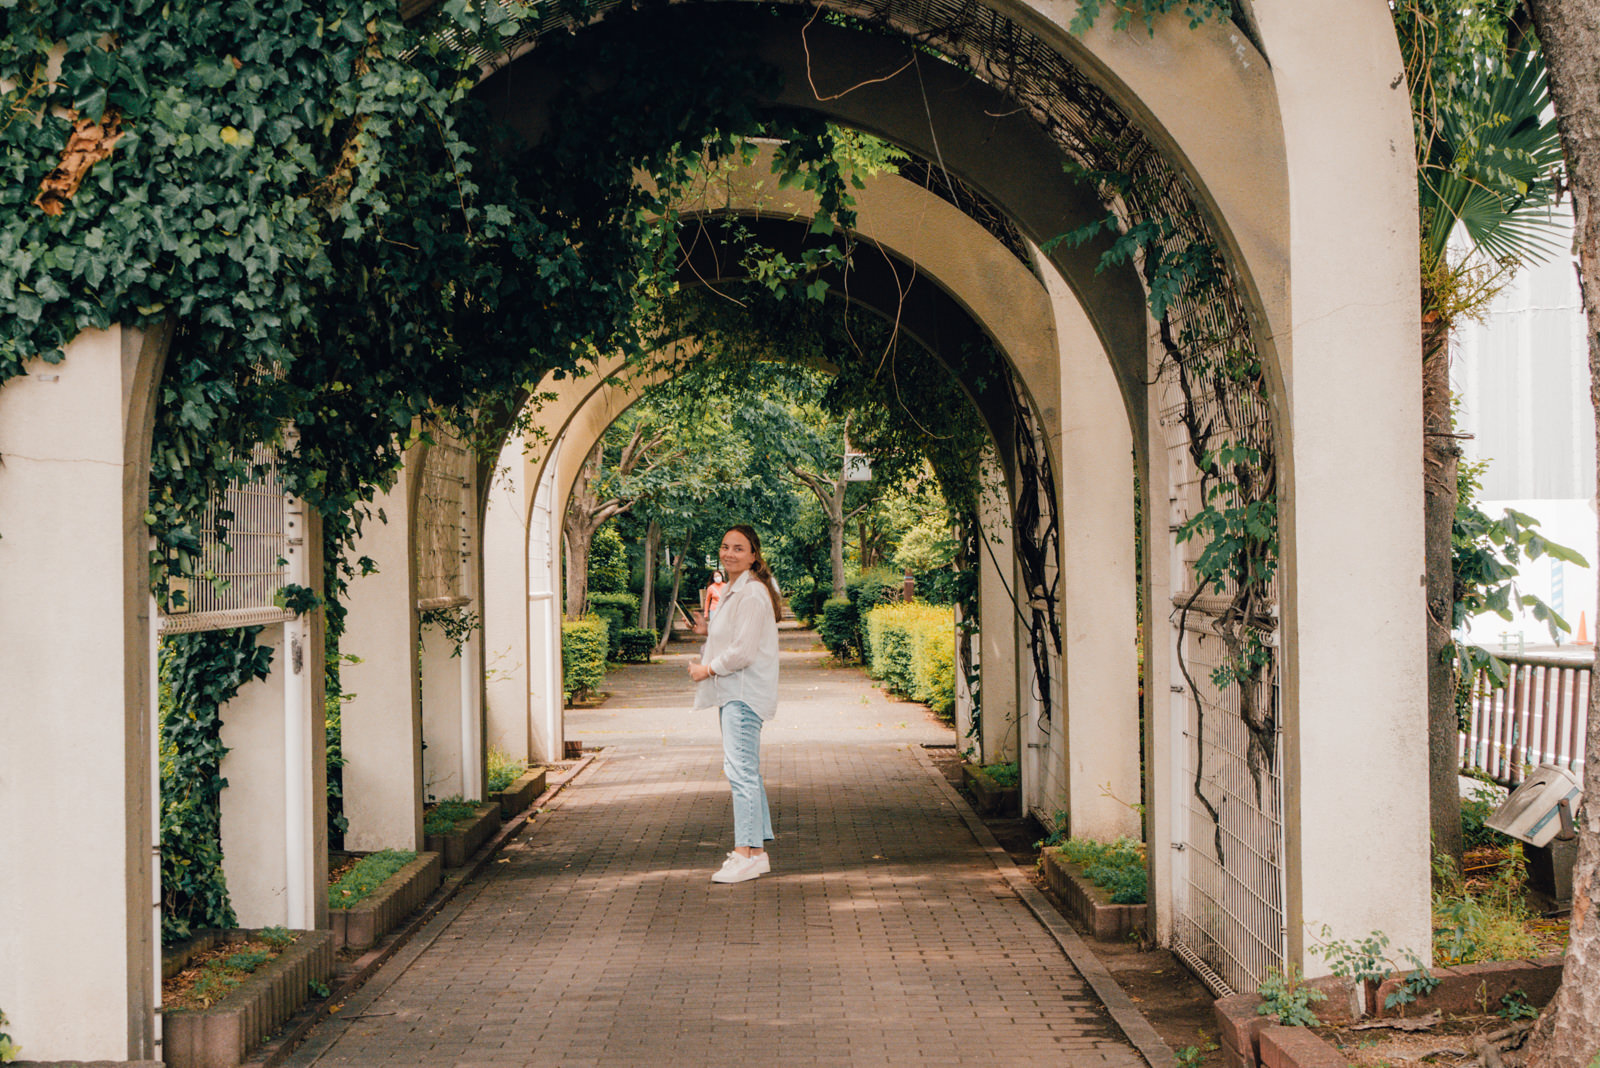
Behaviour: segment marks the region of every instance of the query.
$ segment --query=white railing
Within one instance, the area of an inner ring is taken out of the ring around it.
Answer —
[[[1593,662],[1583,659],[1530,655],[1502,655],[1510,670],[1505,687],[1493,688],[1483,672],[1474,681],[1467,726],[1460,736],[1461,768],[1483,772],[1505,786],[1515,786],[1523,780],[1529,768],[1552,763],[1581,775],[1585,752],[1585,740]]]

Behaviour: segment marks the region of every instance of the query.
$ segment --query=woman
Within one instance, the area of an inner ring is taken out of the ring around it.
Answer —
[[[701,601],[702,615],[706,620],[712,617],[728,589],[721,570],[713,571],[711,583],[701,592]]]
[[[760,766],[760,737],[763,724],[775,715],[778,674],[777,622],[783,609],[768,567],[761,555],[758,535],[749,525],[734,525],[725,534],[718,553],[728,580],[727,589],[707,625],[707,640],[700,658],[689,665],[689,675],[697,683],[696,708],[719,707],[725,757],[724,768],[732,790],[736,847],[713,877],[713,882],[730,883],[751,880],[771,870],[764,842],[774,837]]]

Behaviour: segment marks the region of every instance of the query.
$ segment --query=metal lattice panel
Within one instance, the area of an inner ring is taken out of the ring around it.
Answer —
[[[1247,764],[1248,733],[1239,714],[1237,686],[1220,691],[1210,683],[1210,672],[1217,666],[1220,638],[1208,632],[1208,616],[1192,617],[1184,640],[1196,693],[1186,693],[1188,713],[1184,731],[1182,814],[1183,818],[1180,896],[1185,904],[1175,917],[1174,935],[1235,990],[1254,990],[1272,968],[1281,968],[1286,950],[1284,910],[1282,783],[1279,762],[1274,760],[1258,785]],[[1219,814],[1215,822],[1202,797]],[[1203,711],[1204,731],[1197,729]]]
[[[285,489],[273,448],[257,445],[250,458],[258,476],[246,482],[233,482],[207,508],[202,526],[201,545],[194,577],[173,579],[173,589],[185,593],[188,611],[164,612],[159,621],[160,633],[196,632],[279,622],[292,618],[292,613],[274,605],[274,598],[286,581]],[[216,537],[219,524],[225,528],[225,539]]]
[[[424,454],[417,518],[417,553],[418,609],[425,610],[469,604],[464,563],[468,555],[468,509],[471,504],[467,491],[470,478],[472,458],[470,451],[443,430],[435,430],[437,443],[429,447]]]

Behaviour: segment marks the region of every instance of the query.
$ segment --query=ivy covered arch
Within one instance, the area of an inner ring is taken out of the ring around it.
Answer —
[[[838,78],[823,93],[845,92],[865,77],[888,76],[910,54],[928,57],[889,82],[864,85],[828,104],[848,124],[883,130],[976,187],[1035,240],[1045,240],[1094,220],[1110,203],[1133,226],[1140,217],[1177,217],[1161,209],[1167,192],[1181,193],[1184,218],[1203,222],[1211,246],[1232,270],[1223,272],[1253,343],[1248,350],[1219,345],[1221,357],[1247,350],[1259,359],[1261,388],[1274,422],[1258,426],[1282,466],[1283,520],[1288,529],[1284,610],[1284,702],[1293,742],[1283,755],[1297,834],[1288,841],[1285,916],[1290,958],[1305,964],[1303,926],[1332,918],[1351,937],[1382,922],[1401,944],[1426,944],[1426,836],[1398,834],[1377,859],[1388,894],[1353,885],[1329,857],[1372,847],[1365,833],[1328,814],[1350,799],[1328,767],[1360,768],[1350,774],[1379,789],[1355,803],[1360,812],[1388,812],[1415,754],[1399,727],[1414,682],[1405,664],[1416,653],[1403,631],[1412,600],[1403,590],[1420,555],[1384,543],[1367,558],[1352,548],[1367,522],[1385,536],[1409,505],[1407,481],[1384,470],[1402,452],[1396,427],[1412,425],[1402,376],[1387,372],[1381,361],[1416,336],[1414,308],[1406,307],[1407,259],[1384,247],[1385,235],[1409,232],[1401,192],[1412,184],[1402,165],[1387,166],[1383,145],[1406,137],[1403,105],[1385,97],[1392,40],[1377,32],[1378,18],[1334,0],[1262,0],[1253,6],[1260,48],[1228,27],[1211,26],[1189,36],[1182,27],[1162,26],[1154,44],[1096,29],[1078,43],[1069,34],[1065,16],[1030,3],[925,5],[905,13],[865,3],[850,13],[916,39],[923,48],[955,56],[1013,95],[992,96],[994,114],[969,106],[965,153],[1008,156],[1017,173],[1037,178],[1007,187],[1013,172],[981,174],[962,165],[961,138],[921,136],[931,113],[988,91],[960,68],[856,27],[813,25],[819,35],[836,35],[838,47],[813,52]],[[129,428],[112,461],[124,468],[135,499],[148,463],[148,440],[141,450],[137,422],[124,422],[149,394],[165,345],[140,351],[139,324],[151,324],[161,309],[118,290],[103,322],[52,320],[51,328],[114,325],[113,337],[74,342],[54,395],[44,378],[15,379],[0,394],[0,417],[65,421],[90,419]],[[149,945],[137,932],[140,896],[149,882],[145,837],[149,799],[130,786],[121,809],[110,805],[93,838],[115,870],[96,872],[102,924],[84,938],[120,943],[123,966],[92,1014],[111,1023],[74,1044],[51,1032],[29,1049],[44,1056],[116,1056],[121,1031],[133,1056],[148,1048],[148,983],[141,976]],[[1088,338],[1107,349],[1124,386],[1124,416],[1145,471],[1162,468],[1145,443],[1166,440],[1150,433],[1151,410],[1141,386],[1150,379],[1148,300],[1172,276],[1117,268],[1097,275],[1099,244],[1074,256],[1065,244],[1052,250],[1084,316]],[[137,568],[119,577],[92,576],[122,593],[116,625],[82,627],[14,569],[5,572],[5,596],[45,606],[44,625],[59,619],[100,657],[122,650],[128,666],[124,688],[95,703],[120,710],[110,737],[126,732],[128,753],[95,752],[95,761],[123,769],[130,783],[142,780],[137,737],[141,722],[138,649],[144,586]],[[1038,152],[999,150],[991,133],[1019,115],[1047,133],[1075,128],[1067,118],[1053,119],[1047,106],[1057,88],[1083,79],[1122,109],[1116,121],[1085,142],[1118,166],[1098,167],[1099,158],[1076,158],[1087,171],[1048,203],[1081,205],[1069,220],[1024,212],[1029,194],[1060,183],[1061,142],[1044,139]],[[62,953],[63,967],[48,966],[25,945],[5,945],[29,962],[25,981],[45,999],[64,986],[82,953]],[[1353,633],[1383,692],[1344,695],[1341,637]],[[1339,461],[1382,473],[1343,513],[1331,506],[1325,481],[1337,476]],[[95,543],[125,571],[144,554],[136,500],[122,533]],[[1151,819],[1157,894],[1165,883],[1159,872],[1185,842],[1172,825],[1184,816],[1156,812]],[[1186,574],[1147,566],[1145,604],[1165,616],[1171,594],[1184,592]],[[88,375],[105,373],[122,404],[75,406],[60,401]],[[4,425],[9,462],[0,489],[14,495],[35,439]],[[1168,513],[1149,506],[1183,480],[1145,482],[1147,545],[1163,540]],[[42,730],[17,741],[24,766],[51,767],[59,748]],[[354,107],[335,119],[346,122],[384,91],[384,83],[359,91],[332,78],[324,87]],[[1151,751],[1153,781],[1177,792],[1188,785],[1170,766],[1173,744]],[[82,518],[91,530],[116,509],[41,511],[68,527]],[[6,531],[7,552],[25,546],[37,560],[56,560],[44,540]],[[45,668],[58,660],[9,628],[0,636]],[[29,703],[47,704],[51,694],[5,672],[6,688]],[[1368,415],[1356,440],[1339,443],[1336,413]],[[1343,375],[1367,376],[1376,399],[1364,414]],[[21,1000],[24,1026],[37,1018],[35,999],[0,981],[0,998]],[[29,884],[16,891],[26,906],[49,913],[48,891]],[[1163,696],[1173,681],[1153,655],[1147,690]],[[340,28],[342,56],[362,52],[361,28]],[[1347,602],[1356,598],[1370,605],[1379,623],[1363,630]],[[446,204],[462,193],[448,179],[429,192],[430,203]],[[1177,184],[1127,180],[1151,174],[1119,164],[1146,162]],[[778,58],[800,75],[807,71],[790,39]],[[879,67],[842,58],[849,48],[878,53]],[[1322,198],[1344,222],[1337,224],[1308,207]],[[226,81],[227,71],[209,62],[203,76]],[[26,351],[4,367],[8,376],[32,356]],[[1361,747],[1365,734],[1382,739],[1372,754]],[[1409,904],[1398,920],[1389,906],[1397,897]],[[63,133],[59,117],[45,120],[46,132]],[[1006,64],[1009,56],[1038,58],[1039,64]],[[1079,73],[1057,77],[1064,56]],[[786,92],[805,94],[804,81],[792,79]],[[337,166],[338,144],[327,158],[310,161]],[[94,80],[73,67],[74,86]],[[1234,336],[1202,322],[1210,337]],[[930,81],[951,91],[924,95]],[[73,329],[60,329],[58,342],[72,341]],[[80,104],[94,106],[93,85]],[[902,88],[917,74],[917,92]],[[1158,633],[1147,610],[1147,634]],[[27,189],[42,172],[29,171]],[[35,293],[47,305],[57,296]]]
[[[1159,145],[1104,90],[1036,34],[982,6],[850,6],[847,18],[684,4],[629,18],[663,19],[707,33],[738,33],[782,78],[762,106],[817,114],[905,146],[975,190],[1038,247],[1071,289],[1119,380],[1142,484],[1169,493],[1179,545],[1164,537],[1146,542],[1146,573],[1173,561],[1173,687],[1186,695],[1178,760],[1189,783],[1162,803],[1184,796],[1211,828],[1209,850],[1190,852],[1192,900],[1163,914],[1227,982],[1249,986],[1288,954],[1281,873],[1287,861],[1280,789],[1277,621],[1277,459],[1282,443],[1274,414],[1275,346],[1238,244],[1218,236],[1225,228],[1168,142]],[[594,59],[606,56],[612,28],[604,23],[548,42],[533,34],[512,45],[510,62],[483,83],[497,116],[532,143],[565,119],[549,103],[584,97],[584,85],[617,76]],[[1165,645],[1153,623],[1169,608],[1146,601],[1146,649]],[[1260,903],[1247,925],[1228,920],[1230,896]],[[1199,842],[1190,818],[1172,820],[1185,844]],[[1052,635],[1060,652],[1059,625],[1052,619],[1032,644]],[[1234,763],[1244,767],[1254,791],[1234,783]],[[1042,568],[1038,586],[1029,580],[1029,600],[1043,598]]]

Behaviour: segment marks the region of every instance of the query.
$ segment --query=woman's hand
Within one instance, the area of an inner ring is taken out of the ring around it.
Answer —
[[[696,682],[700,682],[705,680],[713,675],[712,670],[706,665],[696,662],[691,662],[688,666],[688,672],[692,680]]]

